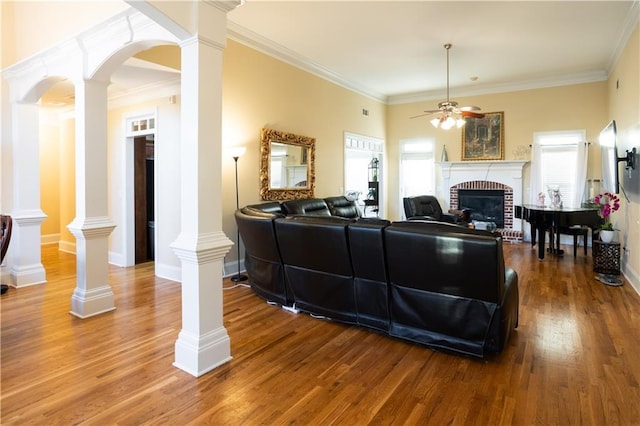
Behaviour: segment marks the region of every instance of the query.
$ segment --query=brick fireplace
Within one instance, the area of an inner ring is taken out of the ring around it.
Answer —
[[[504,191],[504,227],[499,230],[505,241],[518,242],[522,241],[523,235],[520,221],[514,221],[514,206],[522,204],[523,195],[522,174],[526,161],[475,161],[473,162],[445,162],[439,164],[442,172],[442,197],[449,208],[454,209],[458,208],[458,193],[460,189],[484,190],[491,191],[497,190]]]

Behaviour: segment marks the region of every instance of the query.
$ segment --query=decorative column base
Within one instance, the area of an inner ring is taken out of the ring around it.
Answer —
[[[46,272],[41,262],[40,225],[48,216],[40,210],[29,210],[13,213],[12,218],[14,225],[12,233],[11,248],[12,256],[11,254],[12,263],[9,282],[12,286],[18,287],[22,287],[46,283]]]
[[[182,262],[182,327],[175,345],[175,361],[173,365],[196,377],[200,376],[225,363],[232,359],[230,352],[230,339],[223,324],[222,281],[222,271],[223,259],[233,244],[221,231],[206,234],[194,235],[181,234],[171,247]]]
[[[230,349],[230,339],[225,328],[221,328],[199,336],[194,335],[185,331],[181,331],[175,344],[175,359],[174,366],[196,377],[200,376],[231,360]]]
[[[9,284],[17,288],[46,283],[46,272],[42,264],[37,264],[19,266],[16,265],[11,268],[11,274],[9,280]]]
[[[77,285],[71,299],[71,314],[82,319],[115,310],[113,291],[108,283],[108,237],[116,226],[106,217],[86,218],[84,221],[76,219],[67,227],[76,238]]]
[[[71,308],[70,313],[79,318],[83,319],[111,311],[115,310],[114,295],[109,285],[108,285],[90,290],[86,290],[76,287],[71,299]]]

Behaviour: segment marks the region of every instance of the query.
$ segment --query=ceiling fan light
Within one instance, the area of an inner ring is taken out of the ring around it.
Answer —
[[[440,124],[441,120],[439,117],[437,117],[430,120],[430,123],[436,128],[438,128]]]
[[[441,128],[445,130],[451,129],[456,123],[456,120],[450,116],[447,116],[445,120],[441,123]]]

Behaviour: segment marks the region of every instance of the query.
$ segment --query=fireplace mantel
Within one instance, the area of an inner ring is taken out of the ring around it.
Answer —
[[[474,172],[488,175],[494,172],[505,173],[516,173],[521,179],[523,170],[528,161],[520,160],[515,160],[511,161],[473,161],[441,162],[436,164],[441,168],[444,179],[450,179],[453,172],[460,173]],[[491,179],[485,178],[483,179],[473,179],[476,180],[493,180]]]
[[[451,204],[450,193],[451,188],[462,183],[478,181],[481,182],[495,182],[510,187],[513,191],[513,205],[521,205],[523,198],[523,173],[524,167],[530,162],[521,160],[516,160],[512,161],[471,161],[443,162],[437,163],[441,172],[441,181],[442,185],[439,189],[439,195],[446,204],[446,208],[450,208]],[[514,230],[521,231],[521,227],[519,222],[514,221],[513,226]]]

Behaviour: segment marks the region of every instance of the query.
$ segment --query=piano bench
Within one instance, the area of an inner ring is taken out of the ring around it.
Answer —
[[[575,258],[577,254],[577,250],[578,236],[582,236],[583,238],[584,254],[587,255],[587,243],[588,239],[589,227],[585,226],[577,225],[572,226],[558,227],[559,234],[572,235],[574,240],[573,245],[573,254]]]

